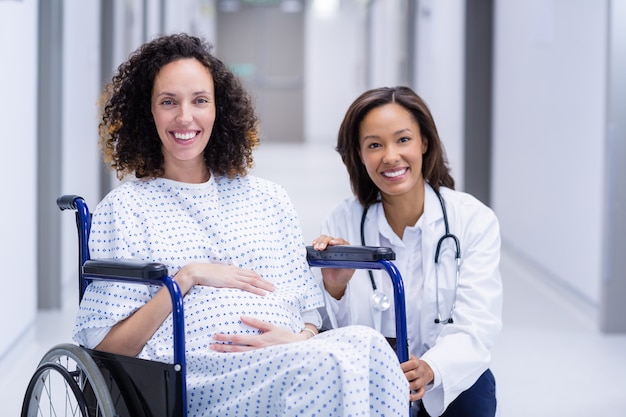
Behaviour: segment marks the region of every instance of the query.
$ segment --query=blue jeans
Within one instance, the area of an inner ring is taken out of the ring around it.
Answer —
[[[496,387],[494,375],[488,368],[478,379],[472,386],[462,393],[453,401],[449,405],[441,417],[494,417],[496,412]],[[418,417],[431,417],[423,407],[419,412]]]

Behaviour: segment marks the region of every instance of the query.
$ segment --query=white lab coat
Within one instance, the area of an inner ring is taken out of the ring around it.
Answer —
[[[434,190],[426,183],[424,213],[418,224],[421,228],[421,251],[422,261],[423,279],[412,280],[423,284],[423,288],[411,288],[405,284],[409,345],[410,353],[430,364],[436,379],[423,398],[423,403],[430,416],[439,416],[459,394],[470,387],[489,366],[491,359],[491,350],[501,329],[502,284],[499,271],[500,251],[500,239],[499,224],[493,211],[471,195],[441,187],[440,192],[445,200],[450,230],[460,241],[462,262],[453,324],[437,324],[433,322],[437,315],[434,255],[437,242],[445,232],[442,210]],[[326,305],[327,323],[334,327],[356,324],[363,324],[377,329],[394,327],[392,322],[382,327],[382,313],[372,308],[369,301],[373,291],[366,271],[358,270],[351,280],[344,296],[339,302],[326,293]],[[363,208],[356,198],[351,197],[339,204],[330,214],[322,226],[322,233],[335,237],[341,237],[353,244],[361,244],[360,224]],[[455,267],[454,254],[449,246],[440,262],[439,281],[439,310],[443,319],[448,317],[455,286]],[[365,222],[365,243],[370,246],[380,246],[381,236],[377,223],[386,220],[381,205],[377,203],[369,209]],[[379,289],[384,272],[374,271]],[[421,293],[421,300],[410,296]],[[452,245],[451,239],[446,239],[445,245]],[[386,291],[387,295],[393,299],[393,292]],[[411,325],[419,329],[412,332]]]

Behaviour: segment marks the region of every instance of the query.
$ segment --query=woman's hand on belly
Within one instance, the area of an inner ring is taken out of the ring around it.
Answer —
[[[208,286],[219,288],[235,288],[250,292],[259,295],[265,295],[269,292],[273,292],[275,288],[273,284],[263,278],[254,271],[237,267],[233,265],[214,264],[206,263],[192,263],[181,268],[174,278],[179,285],[184,295],[195,285]]]
[[[241,316],[241,321],[245,324],[261,331],[261,334],[252,335],[230,334],[217,333],[213,335],[213,339],[218,342],[210,345],[211,350],[222,352],[242,352],[282,344],[290,343],[298,341],[306,340],[307,336],[293,333],[290,329],[250,317]]]

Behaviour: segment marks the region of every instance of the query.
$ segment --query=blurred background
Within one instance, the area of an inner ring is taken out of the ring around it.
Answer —
[[[5,161],[0,167],[4,207],[0,217],[3,300],[0,304],[0,357],[1,393],[18,409],[23,389],[48,341],[68,340],[76,298],[76,240],[73,216],[59,212],[54,201],[61,194],[81,194],[92,208],[118,181],[101,163],[97,141],[98,97],[103,86],[134,49],[161,33],[186,32],[204,37],[214,45],[216,54],[238,74],[252,93],[261,118],[262,139],[253,173],[286,185],[301,218],[306,243],[316,237],[321,220],[351,189],[334,145],[339,124],[348,105],[364,90],[378,86],[410,85],[426,100],[434,116],[459,190],[470,192],[494,209],[501,222],[505,295],[505,329],[494,358],[503,415],[624,415],[626,400],[618,388],[626,383],[626,203],[626,0],[0,0],[0,125],[4,129]]]

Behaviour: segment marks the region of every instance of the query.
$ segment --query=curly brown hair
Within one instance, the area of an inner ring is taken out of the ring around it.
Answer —
[[[100,144],[104,159],[117,173],[118,179],[132,173],[138,178],[162,176],[164,159],[159,138],[151,111],[151,96],[155,78],[161,69],[167,64],[180,59],[195,58],[210,71],[213,79],[216,101],[216,117],[208,144],[204,151],[204,157],[207,167],[214,175],[232,177],[236,175],[246,175],[247,171],[253,164],[252,150],[258,146],[258,119],[250,96],[237,78],[224,63],[212,54],[212,46],[200,38],[181,33],[159,37],[143,45],[130,55],[129,59],[118,67],[117,72],[102,93],[102,116],[99,124]]]
[[[422,137],[427,143],[427,152],[423,155],[422,174],[425,180],[436,190],[443,186],[454,189],[454,180],[450,173],[443,145],[439,137],[434,120],[425,102],[409,87],[399,86],[397,87],[385,87],[368,90],[360,95],[349,107],[340,126],[336,149],[340,155],[349,173],[352,191],[364,207],[368,207],[378,200],[379,190],[369,176],[359,157],[359,142],[361,122],[370,111],[380,106],[391,103],[395,103],[400,105],[410,112],[420,129]]]

